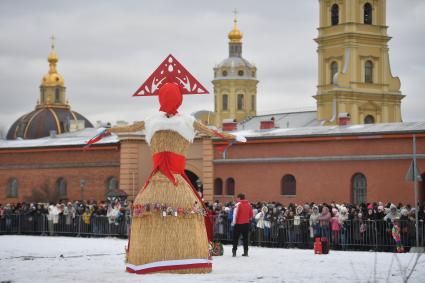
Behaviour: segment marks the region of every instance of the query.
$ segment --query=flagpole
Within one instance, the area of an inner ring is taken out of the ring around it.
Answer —
[[[418,211],[418,200],[417,181],[417,176],[418,172],[416,172],[416,136],[417,135],[413,134],[413,175],[414,189],[415,207],[415,211],[416,231],[416,246],[418,249],[419,245],[419,230]]]

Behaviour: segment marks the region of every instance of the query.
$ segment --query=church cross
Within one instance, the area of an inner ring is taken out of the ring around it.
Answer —
[[[55,47],[55,39],[56,39],[54,35],[53,35],[49,38],[52,40],[51,47],[53,50]]]

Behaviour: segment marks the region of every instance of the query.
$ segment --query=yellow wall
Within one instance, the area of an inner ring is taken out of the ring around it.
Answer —
[[[223,119],[235,119],[239,122],[251,116],[256,116],[257,96],[256,86],[258,82],[257,80],[226,79],[228,80],[213,80],[215,100],[215,125],[221,128]],[[238,111],[237,104],[237,95],[242,94],[244,97],[243,109]],[[223,110],[223,95],[228,95],[228,105],[227,110]],[[252,100],[254,100],[254,107],[252,110]]]
[[[351,113],[351,124],[362,124],[366,115],[372,115],[378,123],[401,122],[401,101],[404,97],[400,91],[400,81],[398,77],[393,77],[391,73],[387,44],[390,39],[387,34],[387,29],[385,17],[386,5],[384,0],[365,1],[361,0],[320,0],[320,25],[318,29],[319,35],[315,40],[318,44],[318,80],[317,93],[314,97],[317,101],[317,119],[325,121],[325,124],[336,124],[339,113],[346,112]],[[364,13],[363,8],[366,3],[370,3],[373,7],[372,14],[372,24],[363,24]],[[369,59],[373,64],[373,83],[365,82],[365,64]],[[335,4],[339,5],[339,24],[331,26],[331,7]],[[333,61],[338,63],[338,71],[333,84],[331,82],[331,72],[330,67]],[[333,113],[333,105],[334,101],[336,106],[336,113]]]

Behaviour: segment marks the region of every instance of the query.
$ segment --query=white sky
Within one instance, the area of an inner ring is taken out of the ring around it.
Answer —
[[[59,57],[58,70],[64,77],[68,98],[74,110],[82,114],[94,123],[98,120],[114,122],[118,120],[140,120],[157,111],[158,103],[155,97],[131,97],[133,93],[170,52],[212,93],[208,95],[186,96],[181,111],[188,113],[203,109],[213,110],[213,66],[228,57],[228,44],[227,33],[232,29],[233,9],[238,8],[239,29],[244,33],[243,44],[243,56],[258,67],[258,113],[298,110],[314,110],[317,106],[312,96],[316,93],[317,75],[316,43],[312,40],[317,36],[319,5],[317,0],[290,1],[286,0],[257,1],[253,0],[201,1],[192,0],[170,1],[161,0],[135,1],[19,1],[5,0],[0,2],[0,131],[6,131],[17,118],[34,109],[39,93],[40,80],[48,70],[47,56],[50,50],[50,35],[56,35],[56,49]],[[392,75],[399,76],[405,98],[402,103],[402,116],[404,121],[425,121],[423,90],[421,85],[425,77],[425,0],[387,0],[387,14],[388,34],[393,37],[389,44]]]

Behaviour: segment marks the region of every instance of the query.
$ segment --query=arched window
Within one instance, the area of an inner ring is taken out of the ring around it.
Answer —
[[[67,198],[67,183],[65,179],[63,178],[58,178],[57,182],[56,183],[56,187],[57,193],[59,198]]]
[[[373,83],[373,62],[369,60],[368,59],[365,63],[365,83]]]
[[[6,193],[6,197],[9,198],[17,198],[18,196],[18,192],[19,186],[18,182],[16,178],[11,178],[8,182]]]
[[[238,76],[243,76],[244,75],[244,71],[243,70],[239,70],[238,72]]]
[[[281,183],[281,194],[284,195],[296,195],[296,180],[294,176],[292,175],[286,175],[282,178]]]
[[[244,108],[244,95],[242,94],[238,94],[237,97],[237,109],[239,110],[243,110]]]
[[[374,124],[375,122],[375,118],[371,115],[367,115],[364,119],[364,124]]]
[[[334,84],[335,83],[334,78],[335,75],[338,71],[338,65],[336,61],[333,61],[330,66],[330,78],[331,84]]]
[[[55,90],[55,103],[59,103],[60,101],[60,90],[61,89],[57,88]]]
[[[223,193],[223,182],[221,178],[216,178],[214,181],[214,195],[222,195]]]
[[[356,173],[352,178],[352,199],[354,204],[366,203],[367,199],[367,184],[366,177],[361,173]]]
[[[234,195],[235,193],[235,182],[233,178],[228,178],[226,181],[227,196],[228,195]]]
[[[251,111],[254,111],[255,109],[255,95],[251,95]]]
[[[107,187],[106,188],[108,192],[115,190],[119,189],[118,188],[118,179],[115,177],[109,177],[106,184]]]
[[[225,93],[222,97],[222,108],[224,111],[228,110],[228,95],[226,94]]]
[[[372,22],[372,5],[370,3],[366,3],[364,6],[364,24],[370,24],[371,26]]]
[[[333,4],[335,5],[332,5],[331,10],[331,24],[333,25],[337,25],[339,22],[339,8],[337,4]]]

